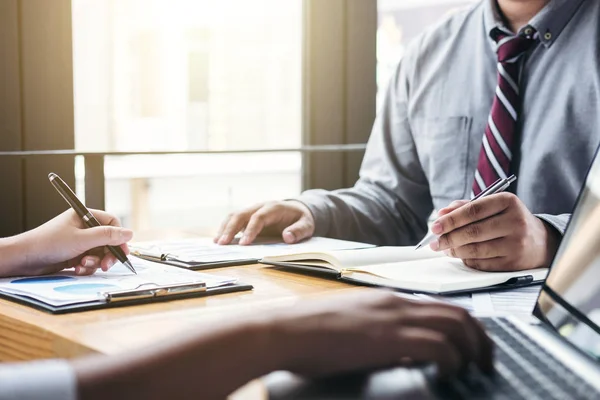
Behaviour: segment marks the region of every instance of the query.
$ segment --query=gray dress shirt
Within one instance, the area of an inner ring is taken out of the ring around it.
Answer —
[[[370,137],[358,180],[353,188],[333,191],[313,190],[304,192],[298,199],[307,205],[315,217],[316,235],[363,241],[381,245],[413,245],[426,234],[428,217],[434,209],[440,209],[454,200],[467,198],[470,192],[497,81],[497,63],[496,46],[489,33],[502,23],[494,0],[486,0],[452,16],[411,43],[390,84]],[[519,148],[513,150],[513,170],[519,180],[510,188],[533,213],[563,232],[600,140],[600,0],[552,0],[530,23],[540,34],[540,42],[526,55],[521,71],[521,89],[522,111],[518,122]]]
[[[75,400],[77,396],[77,390],[75,373],[66,361],[56,360],[41,361],[26,363],[4,364],[0,364],[0,400],[36,400],[40,399],[49,400]]]

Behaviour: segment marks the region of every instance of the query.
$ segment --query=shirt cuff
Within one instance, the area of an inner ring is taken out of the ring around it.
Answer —
[[[570,220],[571,214],[552,215],[548,214],[535,214],[536,217],[547,223],[553,227],[563,236],[565,232],[569,221]]]
[[[77,396],[77,382],[75,374],[72,368],[66,361],[60,360],[48,360],[46,361],[28,362],[8,364],[0,364],[0,400],[33,400],[37,399],[54,400],[76,400]]]
[[[304,204],[310,211],[313,217],[315,224],[315,231],[313,235],[314,236],[326,237],[330,226],[330,213],[326,203],[326,195],[327,191],[319,189],[315,189],[306,191],[299,196],[290,200],[298,201]]]

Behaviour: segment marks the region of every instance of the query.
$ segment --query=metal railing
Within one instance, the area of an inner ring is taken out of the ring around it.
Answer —
[[[86,202],[91,208],[105,209],[105,176],[104,169],[105,157],[146,156],[187,155],[265,154],[272,153],[299,153],[303,154],[318,153],[363,152],[366,148],[366,144],[346,144],[344,145],[313,145],[294,148],[252,149],[224,150],[198,150],[164,151],[128,151],[106,152],[95,152],[71,150],[48,150],[14,151],[0,151],[0,157],[16,157],[25,158],[49,156],[83,156],[85,167],[85,194]]]

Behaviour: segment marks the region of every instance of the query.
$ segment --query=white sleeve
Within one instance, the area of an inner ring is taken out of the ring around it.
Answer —
[[[0,364],[0,400],[31,400],[35,399],[56,400],[76,400],[77,396],[77,390],[76,377],[74,372],[70,365],[65,361],[61,360],[48,360],[42,361],[5,364]]]

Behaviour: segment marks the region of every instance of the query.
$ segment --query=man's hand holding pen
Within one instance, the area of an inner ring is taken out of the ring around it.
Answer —
[[[560,241],[560,235],[554,228],[532,214],[518,197],[510,193],[499,193],[472,201],[456,201],[439,211],[438,218],[431,227],[431,231],[441,237],[430,245],[433,251],[443,251],[449,256],[462,259],[467,266],[484,271],[505,271],[522,270],[541,267],[548,267]]]

